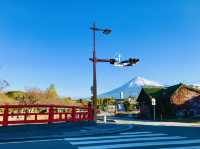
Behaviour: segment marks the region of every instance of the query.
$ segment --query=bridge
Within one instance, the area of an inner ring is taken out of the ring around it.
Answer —
[[[74,106],[54,105],[1,105],[0,108],[0,125],[3,126],[13,125],[20,124],[34,124],[61,122],[69,122],[88,121],[92,121],[93,119],[92,109],[91,104],[88,104],[88,106]]]

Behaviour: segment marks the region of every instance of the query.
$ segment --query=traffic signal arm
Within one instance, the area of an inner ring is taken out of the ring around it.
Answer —
[[[107,62],[111,64],[116,65],[114,64],[121,66],[131,66],[139,62],[139,59],[133,58],[131,58],[127,60],[119,62],[115,59],[98,59],[97,57],[96,62]],[[89,60],[94,62],[94,59],[90,58]]]
[[[114,59],[98,59],[97,57],[96,62],[107,62],[113,64],[117,61]],[[95,61],[91,58],[88,60],[93,61]]]

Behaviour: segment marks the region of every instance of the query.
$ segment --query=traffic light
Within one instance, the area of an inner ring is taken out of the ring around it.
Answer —
[[[138,60],[140,59],[133,58],[129,58],[129,62],[128,60],[129,64],[133,65],[131,64],[135,64],[140,61]]]
[[[110,64],[115,64],[117,61],[114,59],[110,59]]]

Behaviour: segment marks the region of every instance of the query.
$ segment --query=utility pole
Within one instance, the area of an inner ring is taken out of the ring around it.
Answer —
[[[105,29],[97,28],[95,22],[90,29],[93,33],[93,58],[88,59],[93,62],[93,86],[91,87],[92,91],[92,97],[93,113],[93,117],[95,122],[97,118],[97,79],[96,68],[96,64],[99,62],[107,62],[116,66],[122,67],[131,66],[139,62],[139,59],[131,58],[127,59],[129,60],[122,61],[114,59],[100,59],[96,57],[96,32],[101,32],[106,35],[110,34],[112,30],[110,29]]]
[[[93,25],[93,88],[92,86],[93,92],[93,101],[92,99],[93,105],[94,114],[93,117],[94,115],[94,120],[96,120],[97,104],[97,81],[96,77],[97,79],[96,72],[96,62],[97,64],[96,59],[96,29],[95,31],[96,27],[95,22]]]

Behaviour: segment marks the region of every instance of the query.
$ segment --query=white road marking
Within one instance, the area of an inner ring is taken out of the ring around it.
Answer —
[[[147,141],[162,140],[169,140],[174,139],[172,140],[178,139],[176,140],[181,139],[186,139],[185,137],[175,136],[169,136],[165,137],[161,137],[145,138],[129,138],[123,139],[107,140],[102,140],[88,141],[80,142],[82,141],[73,142],[69,142],[73,145],[84,145],[89,144],[104,143],[109,143],[124,142],[139,141]]]
[[[0,142],[0,145],[5,144],[18,144],[31,143],[45,142],[56,141],[64,141],[64,139],[45,139],[43,140],[32,140],[22,141],[8,142]]]
[[[153,132],[143,131],[141,132],[131,132],[119,133],[122,135],[135,134],[142,134],[147,133],[151,133]]]
[[[166,145],[183,145],[187,144],[187,145],[191,143],[191,144],[194,143],[200,143],[200,139],[195,139],[191,140],[186,140],[170,141],[154,142],[148,142],[136,143],[120,144],[103,145],[97,145],[87,146],[77,147],[80,149],[112,149],[110,148],[114,149],[121,148],[136,147],[142,147],[151,146]]]
[[[88,130],[83,129],[81,130],[79,131],[81,132],[86,132]]]
[[[159,148],[162,149],[200,149],[200,146],[186,146],[184,147],[173,147],[163,148]]]
[[[158,136],[165,136],[168,134],[157,133],[159,134],[140,134],[136,135],[138,134],[134,135],[123,135],[119,136],[121,135],[115,136],[117,135],[109,136],[94,137],[86,137],[82,138],[84,137],[76,138],[65,138],[66,141],[82,141],[86,140],[86,141],[90,140],[105,139],[110,139],[123,138],[138,137],[149,137],[157,135]]]

